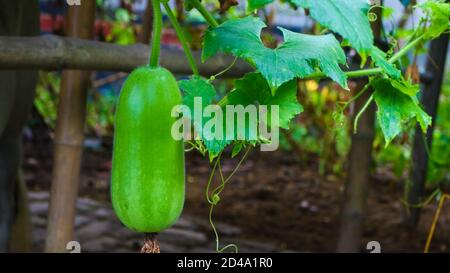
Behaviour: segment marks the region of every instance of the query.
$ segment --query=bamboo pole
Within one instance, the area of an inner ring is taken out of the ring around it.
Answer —
[[[87,88],[89,83],[89,71],[65,70],[62,75],[60,100],[58,112],[58,118],[54,143],[54,165],[51,192],[45,252],[65,252],[66,244],[73,239],[75,211],[79,180],[79,175],[84,137],[84,132]],[[95,16],[95,1],[85,1],[81,6],[69,6],[67,17],[67,32],[68,36],[87,39],[93,37],[93,27]]]
[[[125,46],[102,42],[85,40],[74,38],[51,35],[32,37],[12,37],[0,36],[0,68],[17,69],[38,69],[51,70],[72,69],[114,71],[121,71],[128,72],[139,66],[144,65],[148,62],[149,45],[139,44]],[[177,74],[191,75],[191,69],[182,50],[162,47],[161,52],[160,65]],[[219,54],[209,59],[204,63],[201,62],[201,53],[197,51],[193,53],[201,75],[208,76],[215,75],[229,66],[233,61],[234,57]],[[239,77],[255,69],[242,60],[237,60],[233,67],[222,75],[228,77]]]
[[[360,252],[363,235],[364,222],[367,212],[367,206],[370,183],[370,172],[372,147],[375,130],[375,104],[371,103],[359,120],[358,127],[358,132],[352,135],[352,140],[351,149],[349,155],[348,176],[345,187],[343,204],[341,211],[340,227],[338,237],[337,252],[341,253],[354,252]],[[381,7],[374,10],[377,15],[377,20],[372,23],[372,28],[376,42],[380,38],[382,24]],[[359,99],[355,101],[355,114],[360,111],[371,96],[372,90],[367,90]],[[355,91],[358,92],[367,84],[367,79],[363,79],[358,82],[358,86]]]
[[[426,132],[426,141],[424,138],[421,128],[417,125],[414,137],[412,155],[412,167],[410,173],[410,181],[405,184],[405,190],[407,197],[408,204],[416,205],[423,202],[429,162],[429,156],[426,146],[432,147],[433,134],[435,126],[440,95],[445,75],[445,65],[449,42],[449,35],[446,34],[430,43],[429,58],[426,68],[427,74],[432,75],[433,79],[428,85],[425,85],[424,91],[421,97],[421,102],[425,110],[432,118],[433,122]],[[421,207],[413,207],[407,207],[407,214],[405,218],[405,223],[411,228],[416,228],[420,218]]]
[[[153,10],[152,5],[150,0],[149,0],[146,7],[142,21],[142,27],[141,32],[138,38],[138,39],[140,43],[149,44],[151,36],[152,25],[153,21]]]

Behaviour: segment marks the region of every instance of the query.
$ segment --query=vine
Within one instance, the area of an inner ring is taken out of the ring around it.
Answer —
[[[280,127],[288,129],[290,121],[304,110],[297,99],[295,79],[310,80],[332,79],[343,88],[348,90],[347,80],[353,78],[369,78],[368,83],[346,102],[339,102],[337,113],[341,115],[354,102],[370,89],[371,94],[355,117],[352,130],[356,133],[360,117],[373,102],[378,106],[377,116],[387,145],[403,130],[404,123],[412,119],[416,119],[425,133],[432,120],[422,109],[417,99],[419,87],[403,77],[400,60],[409,52],[427,41],[438,37],[448,31],[449,4],[439,0],[429,0],[419,6],[426,13],[403,47],[394,52],[394,48],[399,44],[396,40],[390,42],[392,46],[388,52],[383,51],[374,45],[374,38],[370,26],[376,15],[370,11],[374,8],[384,8],[380,5],[370,6],[366,0],[343,1],[338,9],[332,0],[322,0],[320,6],[312,1],[289,1],[293,6],[309,10],[309,16],[329,30],[330,34],[321,33],[317,35],[299,34],[280,27],[284,42],[275,48],[268,48],[261,41],[261,31],[266,25],[257,15],[256,10],[273,1],[260,2],[249,0],[248,17],[228,19],[220,23],[214,17],[199,0],[187,0],[186,4],[200,13],[209,26],[203,38],[202,62],[219,53],[234,55],[234,61],[222,71],[206,79],[201,77],[183,30],[178,22],[167,1],[151,0],[154,11],[153,34],[149,66],[157,67],[161,36],[162,18],[160,4],[162,4],[183,48],[193,73],[192,78],[178,82],[185,95],[182,100],[192,110],[194,98],[201,97],[205,105],[216,105],[222,109],[229,105],[247,105],[256,104],[270,106],[277,105],[280,109]],[[209,156],[211,164],[211,171],[205,190],[206,200],[210,206],[209,221],[216,240],[216,252],[222,252],[232,247],[238,253],[238,245],[230,244],[220,248],[220,236],[212,219],[214,210],[221,200],[221,194],[247,156],[252,147],[269,141],[256,132],[257,140],[244,139],[218,140],[204,133],[199,133],[199,139],[184,141],[189,146],[186,151],[198,150],[203,156]],[[218,95],[212,83],[234,66],[238,58],[243,59],[255,68],[255,72],[248,73],[242,78],[235,81],[234,88],[214,104],[213,99]],[[340,43],[332,33],[337,33],[364,59],[369,56],[372,62],[369,68],[350,71],[344,71],[340,68],[347,64],[346,56]],[[222,170],[221,161],[225,147],[234,144],[233,155],[239,153],[243,146],[248,146],[239,162],[230,174],[225,178]],[[221,183],[212,189],[213,180],[218,170]],[[193,124],[195,130],[204,125],[204,120]]]
[[[194,75],[198,76],[199,72],[188,43],[183,31],[176,18],[168,4],[168,1],[162,1],[163,6],[165,9],[167,13],[169,19],[176,32],[177,35],[182,46],[186,56],[190,65]]]
[[[153,25],[151,45],[151,49],[149,63],[150,67],[151,67],[155,68],[159,66],[160,44],[161,44],[162,21],[162,17],[160,5],[160,1],[158,0],[151,0],[153,11]]]
[[[236,166],[225,180],[223,173],[220,160],[221,160],[222,153],[220,153],[216,159],[214,164],[206,187],[205,192],[206,199],[210,205],[209,216],[209,222],[215,236],[216,246],[216,252],[220,253],[224,251],[229,248],[234,248],[236,253],[238,252],[238,246],[235,244],[229,244],[221,248],[220,247],[220,237],[216,228],[213,221],[212,216],[214,207],[218,205],[221,199],[220,195],[224,190],[226,185],[234,175],[240,167],[246,158],[251,149],[251,146],[249,146],[240,160]],[[211,185],[213,180],[216,169],[220,170],[219,171],[221,184],[215,188],[210,192]]]

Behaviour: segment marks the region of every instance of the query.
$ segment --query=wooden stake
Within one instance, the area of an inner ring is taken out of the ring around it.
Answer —
[[[375,107],[373,102],[360,118],[358,125],[358,132],[352,135],[352,144],[349,156],[348,176],[345,188],[344,199],[341,214],[341,220],[338,238],[337,252],[360,252],[362,240],[364,221],[367,210],[367,203],[370,181],[370,171],[372,147],[375,129]],[[380,38],[382,22],[381,7],[373,11],[377,13],[377,19],[372,25],[372,29],[376,40]],[[355,113],[359,112],[371,95],[371,90],[367,90],[355,103]],[[367,82],[367,80],[358,81],[358,86],[355,90],[361,90]]]
[[[58,118],[54,143],[54,165],[50,201],[49,214],[45,252],[65,252],[67,243],[73,239],[75,211],[79,180],[79,175],[84,137],[84,133],[87,89],[89,82],[89,72],[83,71],[68,70],[63,72],[61,84],[60,102],[58,107]],[[70,6],[68,9],[66,30],[68,36],[86,39],[92,38],[95,15],[95,1],[83,1],[82,5],[78,6]]]

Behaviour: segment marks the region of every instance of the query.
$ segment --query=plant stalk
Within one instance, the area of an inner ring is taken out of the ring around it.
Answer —
[[[421,42],[424,37],[424,35],[422,35],[410,42],[401,49],[388,60],[389,63],[394,63],[400,59],[402,57],[420,42]]]
[[[188,0],[200,13],[208,23],[211,27],[216,27],[220,25],[218,23],[209,11],[201,4],[199,0]]]
[[[174,28],[185,53],[194,75],[198,76],[199,72],[194,59],[188,43],[183,31],[176,18],[167,2],[162,2],[163,6],[165,9],[171,23]]]
[[[161,39],[162,25],[162,16],[161,12],[160,1],[158,0],[151,0],[153,11],[153,26],[151,44],[151,49],[149,62],[149,66],[153,68],[155,68],[159,66],[159,59]]]

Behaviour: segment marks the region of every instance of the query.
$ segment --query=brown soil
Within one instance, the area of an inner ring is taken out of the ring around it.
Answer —
[[[313,161],[308,168],[301,167],[294,155],[286,152],[265,152],[253,151],[222,193],[220,204],[215,208],[214,219],[237,226],[242,230],[241,237],[246,239],[266,241],[276,244],[280,251],[287,250],[314,252],[334,252],[339,223],[339,211],[345,179],[328,174],[325,178],[319,176]],[[424,208],[421,221],[417,230],[411,231],[403,226],[401,216],[404,208],[400,201],[403,187],[402,183],[393,179],[389,172],[378,170],[372,179],[369,200],[368,213],[361,250],[365,252],[365,243],[374,240],[380,242],[383,252],[422,252],[427,234],[436,206],[436,202]],[[110,147],[96,151],[87,150],[84,154],[80,191],[80,195],[89,196],[98,200],[109,202]],[[205,198],[205,187],[210,171],[209,162],[193,151],[186,155],[187,173],[187,187],[185,213],[197,215],[208,219],[209,206]],[[51,145],[26,141],[24,165],[26,180],[31,190],[49,190],[51,174]],[[431,248],[432,251],[447,252],[450,245],[450,204],[444,207]],[[238,159],[230,159],[229,155],[225,155],[222,163],[224,172],[229,173],[237,163]]]

